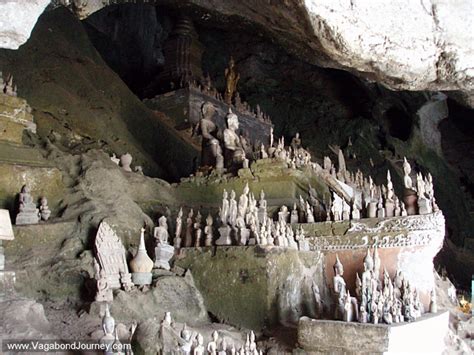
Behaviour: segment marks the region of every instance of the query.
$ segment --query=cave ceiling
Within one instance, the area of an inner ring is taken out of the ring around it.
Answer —
[[[474,59],[474,36],[472,31],[474,7],[472,1],[460,0],[455,3],[437,0],[426,0],[417,2],[397,1],[386,1],[370,2],[353,0],[348,1],[282,0],[251,1],[189,0],[184,1],[156,0],[147,2],[186,12],[202,25],[228,28],[253,28],[255,33],[268,36],[292,54],[311,64],[322,67],[346,70],[369,82],[379,82],[391,90],[430,91],[449,91],[452,97],[470,107],[474,107]],[[0,47],[15,49],[28,38],[34,23],[32,18],[39,16],[48,2],[43,0],[16,1],[0,3],[0,22],[7,24],[0,34]],[[83,0],[55,0],[50,7],[60,4],[67,5],[81,20],[110,4],[126,3],[131,1]]]

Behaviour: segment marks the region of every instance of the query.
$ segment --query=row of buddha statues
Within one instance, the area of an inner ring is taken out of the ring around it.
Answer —
[[[11,74],[7,75],[4,79],[3,74],[0,70],[0,76],[1,92],[4,94],[15,97],[17,96],[17,87],[13,82],[13,75]]]
[[[214,329],[209,340],[205,345],[203,334],[193,330],[184,323],[180,329],[173,320],[170,312],[166,312],[160,324],[158,337],[160,353],[165,354],[196,355],[263,355],[263,350],[258,349],[254,332],[247,333],[245,342],[239,343],[225,336],[220,336],[218,331]],[[126,342],[122,343],[119,338],[116,321],[111,315],[109,305],[106,303],[105,313],[102,319],[101,325],[99,342],[105,350],[103,354],[110,355],[133,355],[131,344],[132,339],[137,327],[135,321],[132,325],[126,335]]]
[[[342,264],[337,255],[334,267],[333,289],[334,305],[334,319],[349,322],[371,323],[375,324],[382,323],[388,324],[414,321],[422,315],[425,311],[418,292],[404,276],[402,271],[398,270],[392,280],[386,269],[383,270],[383,279],[379,280],[381,262],[376,247],[372,253],[369,248],[363,263],[364,269],[361,275],[356,274],[355,293],[352,297],[343,277],[344,269]],[[436,293],[432,289],[429,309],[430,313],[437,313]],[[323,309],[320,300],[315,293],[316,309]]]
[[[194,210],[190,209],[186,219],[185,229],[183,232],[183,212],[182,207],[178,213],[173,244],[174,248],[205,247],[235,245],[250,245],[273,246],[307,250],[308,246],[305,241],[303,229],[297,229],[296,233],[286,219],[282,218],[276,221],[269,217],[267,211],[267,204],[264,191],[261,191],[259,202],[250,191],[247,183],[238,199],[233,189],[229,194],[224,189],[222,202],[218,214],[219,225],[217,229],[219,236],[215,236],[214,221],[212,215],[208,214],[204,225],[200,211],[194,216]],[[169,241],[169,234],[167,228],[166,217],[162,216],[160,220],[160,225],[157,230],[163,246]]]
[[[48,206],[48,201],[46,197],[41,197],[39,207],[35,204],[34,199],[31,194],[28,186],[24,185],[21,189],[19,196],[18,212],[16,216],[15,223],[17,225],[21,225],[36,224],[40,222],[40,220],[47,221],[51,215],[51,211]]]
[[[202,93],[203,94],[211,97],[218,101],[220,101],[234,108],[235,111],[240,113],[248,117],[252,117],[257,120],[268,124],[272,123],[270,116],[263,112],[258,104],[256,106],[254,110],[247,102],[241,100],[239,92],[235,92],[235,96],[229,103],[216,89],[212,87],[211,79],[208,74],[205,78],[205,82],[201,85],[194,81],[189,84],[190,87]]]
[[[259,105],[256,106],[255,110],[251,108],[249,104],[241,99],[239,92],[237,90],[237,85],[240,79],[240,74],[236,71],[235,62],[232,56],[231,56],[227,67],[224,72],[225,81],[226,83],[224,94],[223,96],[213,85],[209,74],[206,75],[199,83],[195,80],[187,82],[183,82],[179,85],[182,87],[187,86],[204,94],[224,103],[230,107],[234,107],[235,110],[247,116],[253,117],[259,121],[271,124],[271,118],[262,111]]]

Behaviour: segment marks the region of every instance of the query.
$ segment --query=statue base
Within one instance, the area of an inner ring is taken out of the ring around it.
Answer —
[[[40,218],[38,214],[33,212],[29,213],[25,212],[20,212],[16,217],[15,224],[17,225],[21,225],[38,224],[40,219]]]
[[[170,267],[169,262],[174,255],[175,249],[173,246],[165,244],[159,243],[155,248],[155,267],[157,268],[161,268],[166,270],[170,270]]]
[[[146,285],[150,285],[152,282],[152,272],[148,273],[144,272],[146,273],[132,273],[132,281],[135,285],[139,286]]]
[[[218,229],[220,236],[216,241],[215,244],[219,246],[225,246],[232,245],[232,241],[230,236],[231,228],[227,225],[225,226],[223,226]]]

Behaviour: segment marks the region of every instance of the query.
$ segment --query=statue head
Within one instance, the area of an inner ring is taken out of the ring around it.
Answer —
[[[159,222],[159,226],[162,227],[167,227],[167,220],[165,216],[161,216],[158,221]]]
[[[192,334],[190,330],[187,327],[186,323],[184,323],[183,328],[181,332],[181,336],[184,340],[189,341],[191,338]]]
[[[336,261],[334,265],[334,269],[335,275],[340,276],[342,276],[344,271],[343,268],[343,266],[339,259],[337,253],[336,255]]]
[[[202,118],[206,118],[209,119],[213,116],[215,112],[215,108],[213,104],[209,102],[205,102],[202,106],[201,108]]]
[[[40,200],[40,202],[42,206],[46,206],[48,202],[46,197],[42,197]]]
[[[215,329],[212,334],[212,338],[214,342],[217,342],[218,338],[218,333]]]
[[[107,303],[106,306],[105,314],[102,320],[102,324],[103,330],[106,335],[110,335],[113,334],[115,327],[115,322],[114,318],[110,315],[109,305]]]
[[[30,193],[30,188],[29,190],[28,184],[27,186],[26,184],[22,186],[21,191],[23,193]]]
[[[372,270],[373,268],[373,259],[370,253],[370,249],[367,249],[367,254],[364,260],[364,269],[365,271]]]
[[[411,167],[406,158],[407,157],[404,157],[403,168],[405,175],[409,175],[411,171]]]
[[[227,123],[228,128],[234,131],[236,131],[239,127],[239,123],[237,115],[231,111],[231,110],[229,107],[229,112],[226,117]]]
[[[265,194],[263,189],[262,188],[260,195],[260,199],[263,200],[265,199]]]
[[[228,198],[228,194],[225,188],[223,191],[223,198],[224,200]]]
[[[233,68],[235,66],[235,62],[233,58],[233,56],[231,56],[229,62],[229,68]]]
[[[206,222],[208,226],[211,226],[213,223],[213,219],[211,215],[212,214],[208,214],[207,219],[206,217]]]
[[[230,197],[233,201],[235,199],[236,195],[235,191],[233,190],[232,189],[230,193]]]
[[[243,193],[243,194],[247,195],[248,194],[250,190],[249,191],[249,186],[247,182],[244,188]]]

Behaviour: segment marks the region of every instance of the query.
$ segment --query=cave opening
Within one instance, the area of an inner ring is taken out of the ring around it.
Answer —
[[[402,110],[396,107],[392,107],[386,111],[384,116],[388,129],[390,135],[403,141],[407,141],[410,137],[412,130],[413,121],[409,114]]]

